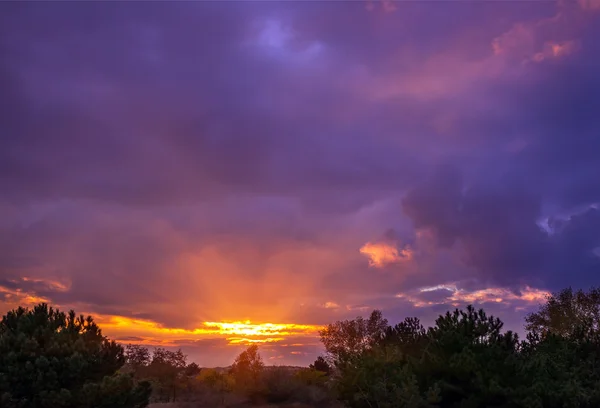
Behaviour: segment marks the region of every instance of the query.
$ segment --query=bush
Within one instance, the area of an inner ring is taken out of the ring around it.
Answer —
[[[262,380],[264,392],[264,401],[271,403],[275,403],[298,402],[310,404],[323,403],[329,399],[328,391],[325,386],[326,382],[326,377],[324,373],[313,369],[290,370],[289,368],[281,367],[271,367],[265,369]]]
[[[217,403],[224,404],[227,394],[233,390],[235,383],[233,377],[226,373],[219,372],[213,369],[207,368],[201,370],[199,376],[198,374],[197,379],[203,387],[202,394],[213,403]]]
[[[268,403],[279,403],[291,401],[293,397],[297,392],[301,384],[288,370],[282,367],[274,367],[266,370],[263,374],[262,381],[264,385],[265,398]]]

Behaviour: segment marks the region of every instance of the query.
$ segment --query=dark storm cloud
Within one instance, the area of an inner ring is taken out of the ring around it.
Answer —
[[[600,259],[594,251],[600,244],[597,227],[598,209],[587,208],[600,200],[598,184],[595,180],[600,171],[600,125],[595,117],[600,105],[600,82],[596,73],[600,64],[598,43],[594,40],[600,33],[599,19],[595,16],[578,37],[579,51],[566,58],[531,64],[526,75],[515,82],[492,83],[488,91],[496,93],[504,126],[498,120],[498,114],[482,115],[476,123],[482,136],[490,129],[493,135],[499,124],[509,140],[516,132],[522,140],[522,146],[513,154],[489,156],[490,164],[481,168],[479,174],[457,166],[438,170],[430,180],[412,189],[405,198],[403,208],[416,227],[431,229],[441,247],[456,245],[463,253],[465,263],[475,268],[482,281],[488,279],[507,285],[518,285],[527,282],[550,287],[555,289],[565,285],[585,286],[600,283]],[[547,223],[550,216],[550,234],[540,227],[540,222]],[[553,215],[568,219],[552,223]]]
[[[596,112],[600,109],[599,10],[574,3],[528,2],[399,3],[394,13],[378,4],[371,11],[361,2],[258,2],[116,3],[2,3],[0,10],[0,292],[8,306],[29,295],[94,313],[152,320],[168,327],[196,328],[204,320],[266,320],[320,324],[382,306],[392,321],[412,313],[429,318],[449,308],[447,294],[443,291],[419,292],[419,288],[460,281],[460,295],[469,296],[487,286],[509,286],[506,304],[484,304],[504,314],[524,305],[517,297],[524,284],[554,289],[567,284],[582,286],[597,283],[600,218],[592,204],[599,202],[600,138]],[[366,243],[389,242],[412,251],[410,260],[376,268],[358,250]],[[186,344],[196,354],[225,342]],[[275,346],[268,357],[279,358],[283,353]]]
[[[413,219],[416,227],[433,231],[437,243],[442,247],[455,247],[461,254],[466,265],[472,267],[481,282],[490,281],[497,284],[516,287],[525,284],[545,285],[554,289],[571,284],[578,286],[597,283],[600,268],[600,258],[595,251],[600,245],[600,236],[598,228],[600,213],[596,208],[590,208],[582,214],[572,215],[567,220],[549,221],[550,232],[539,225],[542,220],[542,209],[540,196],[517,182],[505,181],[466,187],[461,183],[451,184],[457,180],[446,173],[435,178],[427,184],[409,192],[403,204],[404,212]]]
[[[1,103],[12,107],[3,119],[2,153],[2,187],[14,198],[90,198],[134,204],[191,202],[224,194],[232,190],[271,194],[301,194],[308,205],[333,206],[322,194],[335,201],[336,194],[327,194],[333,185],[343,198],[334,206],[354,208],[368,200],[351,192],[359,184],[376,195],[378,190],[394,188],[410,180],[414,161],[399,150],[356,133],[350,125],[340,126],[329,117],[332,110],[358,103],[357,99],[324,77],[308,76],[314,68],[296,67],[287,62],[269,59],[263,45],[255,44],[265,23],[257,17],[262,7],[230,7],[198,3],[186,7],[155,4],[136,15],[139,5],[76,6],[60,13],[62,6],[41,6],[32,12],[19,8],[5,17],[2,81],[11,84]],[[25,30],[14,22],[21,18],[36,26],[36,30]],[[95,15],[92,25],[81,22],[90,14]]]

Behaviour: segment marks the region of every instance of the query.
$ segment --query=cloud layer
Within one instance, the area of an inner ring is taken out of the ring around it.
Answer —
[[[108,335],[127,341],[183,347],[198,363],[226,366],[242,345],[232,345],[233,335],[207,331],[206,322],[297,325],[307,330],[287,333],[264,345],[265,357],[276,363],[309,363],[319,351],[315,330],[321,325],[381,307],[392,322],[413,314],[430,320],[443,310],[475,301],[519,329],[521,316],[542,301],[545,293],[568,285],[587,287],[600,281],[600,122],[596,119],[600,106],[600,9],[595,0],[573,2],[320,2],[48,3],[0,5],[0,217],[0,309],[45,301],[99,316]]]

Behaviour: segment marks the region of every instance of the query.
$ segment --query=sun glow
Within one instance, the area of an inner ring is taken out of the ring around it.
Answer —
[[[321,326],[309,325],[276,323],[254,323],[250,321],[220,322],[204,322],[201,327],[191,329],[177,328],[168,328],[154,321],[130,318],[121,316],[97,316],[96,320],[106,333],[119,339],[135,339],[135,342],[151,344],[169,344],[173,342],[192,341],[215,338],[225,339],[226,343],[232,345],[281,342],[289,338],[315,338]]]
[[[313,332],[318,331],[319,327],[311,325],[285,324],[261,323],[263,324],[251,323],[251,321],[239,322],[205,322],[204,325],[207,330],[214,330],[220,334],[224,334],[247,335],[252,336],[295,335],[300,333]]]

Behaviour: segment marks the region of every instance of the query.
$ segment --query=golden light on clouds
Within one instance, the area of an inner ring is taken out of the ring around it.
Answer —
[[[0,285],[0,294],[4,300],[3,305],[3,309],[9,310],[19,306],[32,306],[41,303],[49,303],[49,299],[43,296],[38,295],[34,292],[25,290],[19,287],[22,285],[38,285],[43,287],[49,291],[60,292],[65,292],[69,290],[69,286],[61,282],[52,280],[36,278],[32,278],[24,276],[17,279],[8,279],[7,281],[16,285],[15,289],[5,285]]]
[[[4,308],[8,310],[20,306],[27,306],[36,304],[41,303],[47,303],[48,299],[37,295],[25,292],[20,289],[11,289],[5,286],[0,286],[0,293],[4,300]]]
[[[340,307],[339,304],[338,304],[334,302],[326,302],[323,306],[324,308],[329,309],[336,309]]]
[[[105,333],[118,339],[132,338],[141,339],[135,343],[157,344],[169,344],[184,341],[192,341],[215,338],[225,339],[227,343],[231,345],[281,342],[290,337],[297,338],[302,337],[315,338],[321,326],[311,325],[272,323],[253,323],[249,321],[227,322],[204,322],[201,327],[192,329],[174,328],[167,328],[153,321],[117,316],[96,316],[95,318]]]
[[[216,334],[227,335],[266,336],[272,336],[277,335],[282,336],[286,336],[309,333],[318,331],[320,327],[311,325],[261,323],[263,324],[251,323],[249,320],[244,322],[204,322],[205,329],[195,329],[200,330],[209,331]]]
[[[374,243],[368,242],[360,248],[359,252],[369,258],[369,265],[373,267],[381,268],[387,265],[407,261],[412,259],[412,250],[408,247],[400,248],[400,249],[393,245],[386,243]]]
[[[490,303],[521,302],[535,304],[544,303],[550,294],[549,292],[527,286],[516,293],[506,288],[488,288],[471,291],[459,288],[454,284],[444,284],[422,288],[417,292],[421,293],[439,291],[446,291],[447,295],[441,295],[439,300],[424,300],[419,298],[418,293],[408,294],[400,293],[395,296],[407,300],[417,307],[424,307],[443,304],[448,304],[457,307],[462,304],[471,303]]]
[[[471,302],[493,302],[500,303],[504,301],[511,301],[518,300],[528,302],[535,302],[540,303],[544,302],[549,293],[545,291],[529,287],[525,287],[519,295],[505,288],[488,288],[469,292],[465,290],[458,290],[454,291],[450,299],[455,302],[467,303]]]

